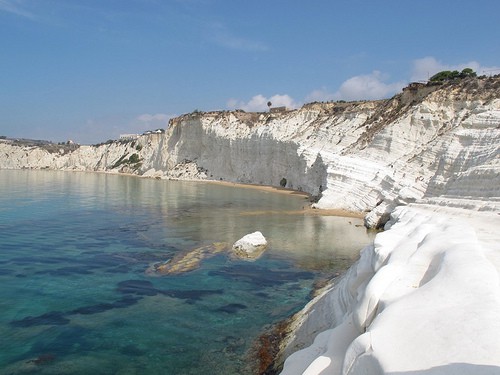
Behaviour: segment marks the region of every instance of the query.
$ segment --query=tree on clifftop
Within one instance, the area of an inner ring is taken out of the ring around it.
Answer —
[[[441,82],[455,79],[460,78],[472,77],[476,77],[478,75],[470,68],[465,68],[460,72],[456,70],[452,71],[443,71],[439,72],[432,76],[429,80],[431,82]]]
[[[469,77],[476,77],[477,75],[475,71],[473,69],[469,68],[464,68],[460,74],[461,79],[462,78]]]

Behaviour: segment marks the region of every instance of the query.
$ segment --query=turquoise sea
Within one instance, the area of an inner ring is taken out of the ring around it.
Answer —
[[[258,337],[276,323],[301,309],[307,302],[316,282],[343,270],[357,258],[360,249],[372,240],[358,219],[307,215],[300,211],[308,203],[303,196],[207,183],[157,180],[107,174],[45,171],[0,171],[0,374],[252,374],[256,360],[249,354]],[[175,275],[153,276],[145,272],[153,264],[167,261],[176,255],[219,242],[231,244],[243,236],[258,229],[269,240],[269,250],[259,259],[252,262],[234,259],[224,252],[203,258],[198,269]]]

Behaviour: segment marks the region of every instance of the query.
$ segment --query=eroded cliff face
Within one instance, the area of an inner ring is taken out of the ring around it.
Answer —
[[[160,178],[207,179],[278,186],[286,180],[286,187],[304,191],[318,198],[316,208],[335,208],[368,212],[364,223],[371,227],[382,226],[395,206],[419,200],[440,204],[472,207],[483,210],[494,210],[499,208],[498,187],[500,183],[500,76],[480,79],[467,79],[435,86],[410,87],[390,100],[342,103],[312,103],[295,110],[278,113],[247,113],[242,111],[193,113],[172,120],[165,134],[144,135],[135,140],[121,141],[95,146],[82,146],[74,150],[49,151],[39,147],[20,146],[7,142],[0,143],[0,168],[22,168],[120,172]]]

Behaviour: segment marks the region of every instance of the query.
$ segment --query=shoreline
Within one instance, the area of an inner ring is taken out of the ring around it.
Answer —
[[[215,184],[224,186],[251,189],[274,193],[292,195],[296,195],[308,200],[301,210],[292,211],[291,214],[302,214],[314,216],[327,216],[348,217],[362,219],[366,216],[367,212],[356,211],[352,211],[336,208],[330,208],[326,209],[320,208],[313,208],[311,204],[311,194],[301,191],[268,185],[263,185],[205,179],[193,179],[171,178],[165,178],[142,175],[128,172],[124,172],[104,170],[81,170],[59,169],[42,169],[32,168],[12,169],[8,168],[4,170],[33,170],[62,172],[83,173],[95,173],[138,178],[172,181],[180,181],[200,183]]]
[[[311,194],[301,191],[268,185],[249,184],[214,180],[181,180],[184,181],[198,181],[207,183],[233,187],[253,189],[263,191],[282,194],[303,196],[304,198],[309,200],[311,198]],[[306,207],[305,205],[302,211],[293,211],[298,214],[301,213],[308,215],[323,216],[332,216],[349,217],[363,219],[367,212],[358,212],[335,208],[327,209],[313,208],[309,201]]]
[[[325,294],[335,286],[335,283],[340,281],[347,274],[348,269],[340,273],[337,273],[329,278],[315,284],[308,297],[308,302],[298,311],[272,325],[266,330],[256,339],[252,348],[250,357],[258,364],[254,367],[258,368],[257,375],[279,375],[283,370],[285,362],[288,356],[287,352],[288,346],[292,343],[295,332],[298,326],[304,319],[307,314],[308,307],[311,306]],[[349,268],[353,266],[357,262],[354,262]]]
[[[201,180],[182,180],[185,181],[198,181],[212,184],[216,184],[226,186],[253,189],[283,194],[296,195],[302,196],[309,199],[312,196],[308,193],[301,191],[268,185],[263,185],[247,183],[243,183],[226,181],[215,180],[209,179],[205,180],[199,179]]]
[[[302,191],[268,185],[263,185],[247,183],[225,181],[209,179],[193,179],[171,178],[162,178],[147,176],[126,172],[104,171],[74,171],[77,172],[94,172],[107,174],[128,176],[133,177],[171,181],[180,181],[212,184],[233,187],[251,189],[274,193],[300,196],[308,200],[307,205],[304,205],[302,210],[291,211],[292,214],[304,214],[314,216],[327,216],[348,217],[362,219],[366,216],[367,212],[357,211],[353,211],[337,208],[331,208],[327,209],[319,208],[313,208],[310,201],[311,194]]]

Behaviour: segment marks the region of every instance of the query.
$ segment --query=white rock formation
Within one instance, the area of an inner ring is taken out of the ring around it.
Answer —
[[[302,190],[320,198],[316,204],[317,208],[335,208],[367,212],[366,225],[372,227],[382,226],[395,206],[423,199],[439,201],[442,196],[480,200],[481,210],[496,210],[498,206],[497,196],[500,139],[500,76],[481,79],[465,79],[455,83],[406,90],[390,100],[344,103],[318,103],[305,105],[300,109],[277,114],[263,113],[247,113],[242,111],[194,113],[172,120],[165,134],[144,135],[135,140],[123,140],[96,146],[83,146],[72,152],[50,152],[38,147],[18,146],[11,143],[0,143],[0,168],[39,168],[123,172],[159,178],[208,179],[279,186],[281,179],[286,178],[288,188]],[[140,160],[136,163],[129,162],[134,153]],[[483,179],[497,184],[478,184]]]
[[[254,260],[260,257],[266,249],[268,245],[268,243],[266,239],[260,231],[257,231],[246,235],[234,243],[232,247],[232,251],[235,256],[241,259]]]
[[[386,232],[377,235],[374,245],[364,249],[359,260],[339,283],[312,301],[300,314],[295,323],[294,335],[285,351],[285,355],[311,343],[311,337],[316,337],[310,346],[291,355],[286,361],[282,374],[500,374],[500,368],[500,244],[498,232],[500,217],[497,213],[485,212],[472,214],[468,210],[412,205],[394,210]]]

